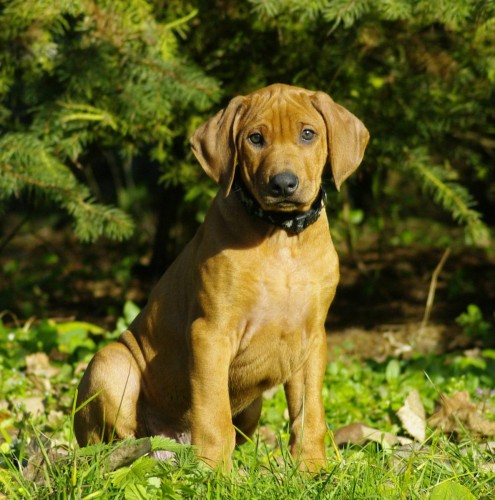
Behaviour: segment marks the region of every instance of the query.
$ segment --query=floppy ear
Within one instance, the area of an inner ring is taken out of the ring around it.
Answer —
[[[341,106],[337,104],[326,94],[322,92],[316,92],[312,98],[313,105],[319,112],[322,116],[325,122],[327,131],[328,155],[336,187],[339,191],[341,185],[357,168],[361,162],[369,139],[369,133],[363,123],[351,113]]]
[[[191,139],[192,150],[197,159],[208,176],[224,188],[227,196],[230,191],[234,177],[237,158],[236,140],[237,130],[237,124],[240,110],[244,101],[244,97],[240,96],[231,100],[227,107],[219,112],[212,118],[195,131]]]

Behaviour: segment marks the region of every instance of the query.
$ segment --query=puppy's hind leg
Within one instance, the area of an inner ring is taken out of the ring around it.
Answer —
[[[118,342],[114,342],[105,347],[96,354],[89,365],[78,388],[77,409],[74,419],[74,428],[77,441],[81,446],[100,441],[110,442],[115,439],[130,437],[136,437],[138,430],[138,422],[137,417],[138,403],[141,387],[141,373],[135,360],[126,346]]]

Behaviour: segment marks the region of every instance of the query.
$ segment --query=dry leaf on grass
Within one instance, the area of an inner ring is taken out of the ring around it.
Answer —
[[[277,434],[272,428],[266,425],[261,425],[258,429],[258,434],[262,441],[266,443],[270,446],[274,448],[278,447],[278,443]]]
[[[391,464],[392,468],[396,474],[403,474],[413,462],[420,463],[427,462],[432,453],[430,447],[416,442],[409,443],[411,444],[395,447],[391,456]],[[437,456],[436,460],[438,464],[440,461]],[[442,464],[446,461],[445,460],[441,460]]]
[[[399,444],[411,443],[411,439],[396,436],[392,433],[386,432],[369,427],[361,423],[355,423],[340,428],[334,432],[334,440],[336,445],[353,444],[362,445],[369,441],[372,441],[390,447]]]
[[[30,397],[15,399],[13,402],[16,407],[24,407],[25,411],[29,413],[34,417],[44,414],[45,410],[45,397],[32,396],[34,397]]]
[[[58,374],[60,370],[51,365],[50,360],[47,354],[43,352],[39,352],[33,354],[27,355],[25,359],[26,363],[26,370],[27,374],[35,374],[41,376],[50,377]]]
[[[403,406],[396,412],[405,430],[415,439],[420,442],[425,441],[426,429],[426,417],[425,410],[418,391],[413,389],[408,395]]]
[[[483,463],[479,465],[479,469],[484,472],[491,473],[495,473],[495,462],[486,462],[488,463]]]
[[[335,444],[339,446],[348,443],[361,445],[369,441],[373,441],[387,446],[406,445],[412,442],[409,438],[394,435],[394,434],[368,427],[361,423],[355,423],[343,427],[337,430],[334,435]],[[413,390],[408,395],[403,406],[398,410],[397,414],[402,423],[405,430],[414,438],[421,443],[425,440],[426,424],[426,420],[425,411],[418,390]]]
[[[50,410],[48,414],[46,422],[47,426],[51,429],[57,429],[62,426],[65,416],[64,412],[59,410]]]
[[[454,393],[450,398],[442,394],[440,397],[440,409],[429,418],[428,422],[432,427],[436,427],[445,433],[460,433],[466,431],[477,437],[490,436],[495,435],[495,422],[485,419],[482,415],[478,405],[472,402],[467,391]]]
[[[46,473],[46,468],[53,465],[53,463],[66,458],[68,454],[66,447],[52,443],[42,438],[43,445],[42,443],[43,449],[41,448],[39,440],[35,439],[30,442],[28,446],[26,455],[29,457],[27,465],[22,470],[23,476],[26,480],[34,482],[38,484],[45,484],[47,476]]]
[[[35,386],[40,391],[51,391],[52,387],[49,378],[58,374],[60,370],[52,366],[46,353],[40,352],[26,356],[26,373]]]
[[[120,445],[111,452],[105,464],[104,470],[109,471],[113,471],[119,468],[129,465],[139,458],[149,453],[152,448],[151,442],[149,438],[143,438],[136,442]]]

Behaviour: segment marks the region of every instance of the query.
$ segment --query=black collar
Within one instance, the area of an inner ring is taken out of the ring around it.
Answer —
[[[316,221],[319,217],[326,204],[327,194],[321,186],[318,196],[308,211],[304,212],[299,211],[285,212],[264,210],[248,190],[245,185],[240,175],[236,175],[234,182],[234,190],[243,205],[249,214],[254,216],[269,223],[282,228],[289,232],[297,234],[301,232]]]

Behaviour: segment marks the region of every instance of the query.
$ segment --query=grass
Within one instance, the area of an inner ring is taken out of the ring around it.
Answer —
[[[473,402],[484,406],[486,418],[493,418],[495,374],[495,352],[488,350],[469,355],[458,353],[429,357],[419,356],[408,360],[390,359],[382,363],[343,358],[336,354],[328,366],[323,393],[328,425],[328,467],[317,476],[298,473],[287,452],[288,426],[285,398],[281,389],[266,396],[259,432],[252,441],[235,450],[232,473],[224,476],[197,463],[192,449],[160,438],[78,449],[72,433],[73,397],[85,363],[98,347],[115,335],[79,322],[56,323],[47,321],[13,327],[0,323],[0,496],[11,499],[42,498],[124,498],[128,499],[181,498],[220,499],[228,498],[279,499],[354,499],[492,498],[495,490],[494,455],[482,440],[475,439],[467,428],[448,436],[433,428],[428,428],[426,442],[392,447],[384,443],[350,444],[340,449],[333,445],[331,430],[356,422],[398,435],[406,435],[396,413],[412,389],[418,389],[427,414],[431,416],[440,393],[453,394],[459,391],[468,391]],[[175,461],[159,462],[142,453],[152,449],[171,449],[177,452]],[[129,304],[123,317],[119,321],[120,329],[135,312]]]
[[[234,468],[230,476],[220,475],[199,465],[188,448],[181,453],[176,463],[159,462],[145,456],[139,458],[130,465],[109,472],[105,467],[110,451],[109,447],[96,451],[92,455],[82,456],[75,450],[62,459],[51,461],[47,454],[37,481],[24,477],[17,465],[9,458],[2,473],[2,489],[8,498],[168,498],[275,498],[280,499],[315,498],[381,498],[427,498],[440,489],[456,487],[463,494],[459,498],[492,498],[494,485],[493,474],[482,473],[479,469],[483,454],[474,443],[461,446],[438,436],[433,438],[426,451],[408,454],[401,462],[392,450],[385,450],[375,443],[360,447],[351,447],[341,451],[341,461],[331,456],[328,468],[317,476],[307,476],[296,471],[288,459],[275,461],[270,451],[260,449],[259,442],[245,446],[235,453]]]

